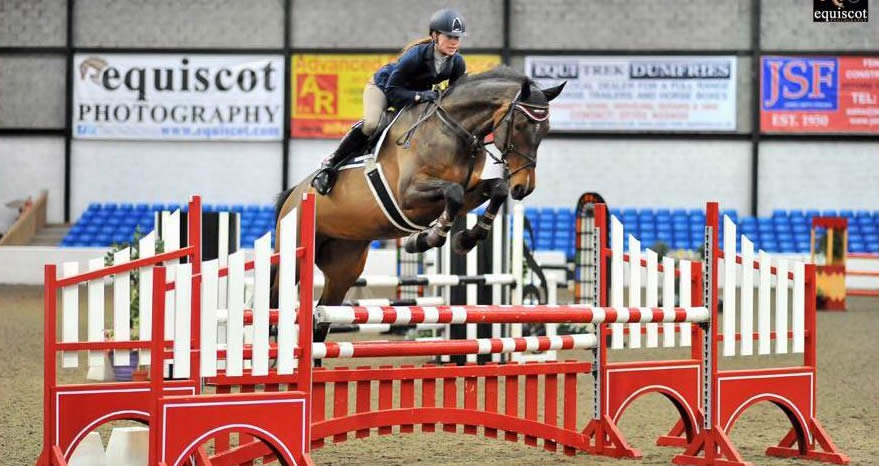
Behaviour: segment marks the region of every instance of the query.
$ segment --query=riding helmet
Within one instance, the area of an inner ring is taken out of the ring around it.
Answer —
[[[429,31],[437,31],[452,37],[459,37],[466,36],[465,26],[463,18],[456,10],[450,9],[442,9],[435,12],[430,19]]]

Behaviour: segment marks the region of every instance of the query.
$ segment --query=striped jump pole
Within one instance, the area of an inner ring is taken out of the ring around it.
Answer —
[[[703,307],[652,307],[593,307],[573,305],[547,306],[512,305],[508,306],[470,306],[380,307],[317,306],[315,314],[316,322],[336,324],[379,324],[406,325],[424,323],[446,323],[450,324],[479,323],[635,323],[700,322],[708,321],[709,316],[708,308]]]
[[[506,354],[515,352],[534,351],[569,350],[595,347],[596,339],[595,334],[578,334],[550,337],[541,336],[510,338],[489,338],[461,340],[418,341],[382,341],[313,343],[313,357],[320,359],[325,358],[407,357],[416,356],[463,355],[476,354]]]

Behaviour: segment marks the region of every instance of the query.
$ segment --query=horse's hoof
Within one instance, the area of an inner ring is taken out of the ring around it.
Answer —
[[[459,232],[454,235],[452,242],[453,251],[457,254],[464,255],[471,251],[476,245],[477,241],[465,233],[467,232]]]

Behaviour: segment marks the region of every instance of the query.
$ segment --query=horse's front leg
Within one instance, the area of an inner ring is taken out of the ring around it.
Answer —
[[[476,225],[472,228],[468,230],[464,230],[456,234],[453,239],[452,246],[455,253],[460,254],[465,254],[475,247],[478,242],[486,239],[491,228],[494,220],[501,207],[508,197],[509,191],[509,185],[504,179],[493,179],[485,181],[485,185],[479,191],[478,196],[486,195],[490,198],[489,203],[483,215],[479,217]],[[476,204],[483,202],[480,198]]]
[[[437,201],[441,199],[445,202],[445,208],[443,212],[431,226],[427,229],[409,236],[405,242],[405,250],[409,253],[421,253],[435,247],[439,247],[445,244],[446,238],[454,220],[463,205],[464,199],[464,190],[462,186],[456,183],[439,180],[432,180],[414,186],[405,196],[408,202],[429,201]]]

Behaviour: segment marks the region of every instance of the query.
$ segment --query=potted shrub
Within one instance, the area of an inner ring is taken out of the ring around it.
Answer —
[[[128,365],[118,366],[112,364],[113,354],[110,354],[111,362],[115,380],[120,381],[147,381],[148,371],[144,368],[139,366],[139,355],[138,350],[129,350],[130,361]],[[129,275],[130,283],[130,316],[131,340],[139,340],[139,284],[140,272],[134,272]],[[138,227],[130,243],[113,243],[105,256],[105,265],[109,266],[113,264],[114,254],[126,248],[131,248],[131,261],[139,259],[139,241],[144,235]],[[163,242],[157,238],[156,254],[163,252]],[[107,330],[107,340],[113,340],[112,330]]]

